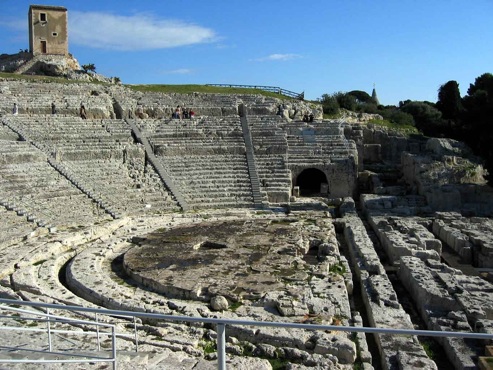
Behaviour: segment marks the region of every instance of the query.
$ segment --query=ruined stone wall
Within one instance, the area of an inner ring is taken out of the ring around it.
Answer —
[[[428,203],[431,208],[438,211],[457,211],[471,215],[493,215],[493,191],[484,181],[484,170],[478,159],[470,156],[469,152],[462,145],[452,140],[440,139],[429,139],[426,146],[427,150],[421,154],[403,153],[401,157],[403,178],[410,190],[426,197]]]
[[[364,168],[363,163],[373,163],[384,162],[396,164],[400,163],[400,157],[402,152],[419,153],[423,152],[425,147],[425,141],[420,136],[410,137],[403,133],[372,124],[366,124],[357,123],[353,124],[347,124],[344,131],[346,137],[355,141],[358,149],[358,155],[360,159],[360,170]]]

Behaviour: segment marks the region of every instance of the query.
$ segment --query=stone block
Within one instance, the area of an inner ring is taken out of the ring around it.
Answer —
[[[356,359],[356,347],[355,343],[341,335],[334,335],[329,338],[322,338],[318,340],[315,346],[314,351],[315,353],[324,355],[329,354],[336,356],[341,364],[352,364]]]

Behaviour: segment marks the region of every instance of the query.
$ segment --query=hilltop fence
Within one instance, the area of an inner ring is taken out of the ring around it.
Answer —
[[[304,100],[304,92],[298,93],[278,87],[271,86],[251,85],[247,85],[225,84],[206,84],[206,86],[224,87],[235,88],[242,88],[259,89],[265,91],[272,92],[290,97],[301,100]]]

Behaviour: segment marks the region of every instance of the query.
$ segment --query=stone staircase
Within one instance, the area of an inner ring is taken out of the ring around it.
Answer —
[[[291,174],[287,164],[287,146],[286,133],[282,130],[281,126],[283,122],[279,116],[248,116],[248,121],[251,133],[260,184],[262,192],[267,194],[269,202],[274,203],[288,203],[290,197],[292,184],[291,181]]]
[[[28,61],[20,66],[14,73],[18,74],[22,74],[26,72],[35,65],[38,61],[39,60],[38,57],[34,57]]]
[[[356,147],[354,143],[345,139],[342,129],[338,123],[326,122],[314,122],[310,123],[294,122],[283,126],[287,133],[288,151],[288,156],[290,165],[318,164],[323,165],[328,162],[341,159],[343,160],[356,153]]]
[[[267,205],[265,192],[263,196],[261,195],[259,179],[255,159],[253,149],[252,138],[250,132],[249,127],[246,116],[242,116],[241,121],[245,143],[246,153],[248,168],[251,184],[254,204],[256,208],[266,208]]]

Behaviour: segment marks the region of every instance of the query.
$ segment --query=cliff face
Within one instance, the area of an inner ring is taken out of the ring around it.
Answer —
[[[116,83],[115,78],[109,78],[96,73],[87,73],[83,71],[78,61],[72,56],[46,54],[34,56],[30,53],[24,51],[10,55],[6,54],[0,55],[0,72],[35,75],[40,75],[58,77],[64,77],[71,80],[77,80],[93,82],[96,81],[111,83]]]
[[[16,54],[4,54],[0,55],[0,72],[6,72],[11,73],[16,71],[20,67],[31,60],[32,56],[29,52],[22,52],[22,51]]]
[[[11,55],[5,54],[0,56],[0,71],[5,72],[24,74],[39,74],[53,76],[65,76],[70,72],[80,70],[81,68],[77,60],[73,56],[55,55],[44,54],[33,57],[34,56],[30,53],[23,51]]]

